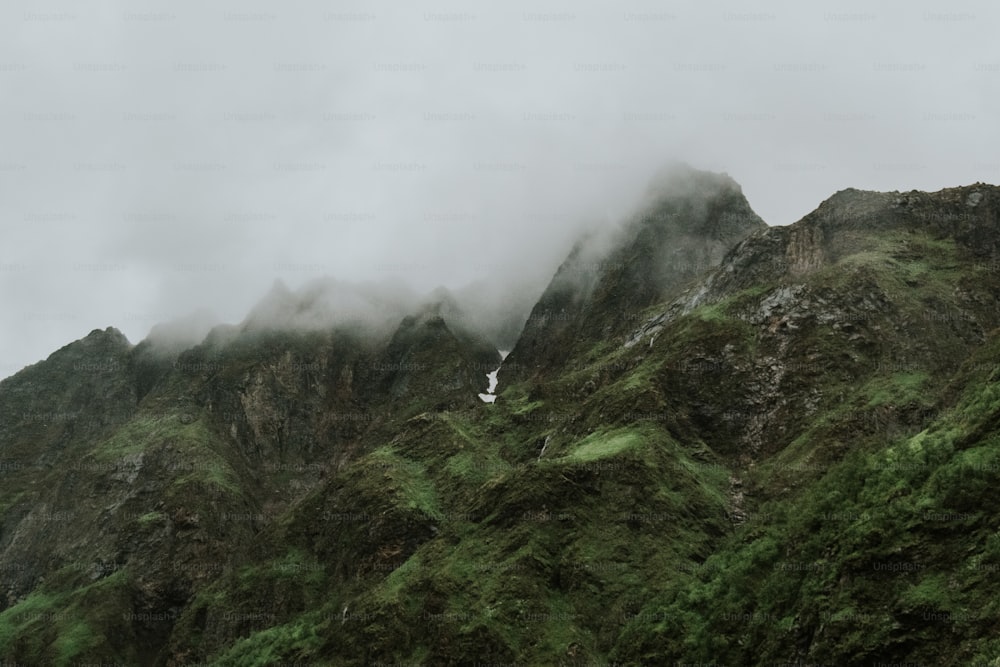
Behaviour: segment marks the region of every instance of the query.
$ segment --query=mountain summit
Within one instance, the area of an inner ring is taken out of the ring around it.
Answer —
[[[579,242],[558,270],[528,318],[523,331],[506,365],[505,376],[523,379],[555,369],[576,350],[602,340],[614,340],[631,330],[649,306],[672,298],[695,279],[719,265],[726,252],[745,237],[767,226],[748,204],[739,185],[728,176],[696,170],[682,163],[662,169],[649,185],[645,200],[637,213],[603,237],[592,236]]]

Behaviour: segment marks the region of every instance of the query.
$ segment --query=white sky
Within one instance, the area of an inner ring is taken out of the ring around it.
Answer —
[[[117,326],[135,343],[156,323],[203,307],[238,322],[278,276],[294,287],[324,273],[353,281],[400,276],[419,291],[496,275],[547,278],[568,248],[580,220],[622,216],[660,164],[675,159],[730,174],[741,183],[752,206],[770,224],[790,224],[839,189],[910,190],[1000,181],[1000,53],[995,34],[1000,12],[994,2],[855,2],[663,2],[325,3],[302,0],[278,2],[35,2],[6,0],[0,11],[0,378],[98,327]]]

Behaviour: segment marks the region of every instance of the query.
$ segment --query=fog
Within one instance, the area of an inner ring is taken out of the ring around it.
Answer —
[[[416,311],[425,301],[401,281],[371,283],[354,283],[326,277],[312,281],[293,291],[279,279],[265,297],[251,309],[250,313],[241,324],[242,328],[255,330],[288,329],[303,331],[323,330],[346,326],[356,328],[374,338],[382,338],[390,334],[405,315]]]
[[[95,328],[116,326],[137,343],[158,323],[209,310],[192,321],[242,322],[279,278],[292,292],[321,280],[401,285],[418,297],[443,284],[460,296],[479,283],[481,298],[464,299],[484,321],[537,296],[584,228],[617,222],[639,202],[653,173],[673,159],[732,175],[768,224],[791,224],[839,189],[910,190],[1000,181],[1000,59],[993,45],[999,11],[989,2],[885,2],[806,6],[790,2],[625,2],[416,4],[288,2],[44,3],[10,0],[0,8],[0,300],[0,376],[7,376]]]

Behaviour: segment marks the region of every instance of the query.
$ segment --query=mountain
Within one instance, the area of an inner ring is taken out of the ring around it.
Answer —
[[[593,665],[736,664],[998,664],[996,575],[1000,568],[1000,512],[993,493],[1000,470],[1000,186],[977,184],[925,194],[841,190],[793,226],[766,227],[730,178],[677,165],[656,176],[638,212],[602,236],[580,240],[533,308],[510,355],[501,361],[494,324],[484,325],[465,309],[469,297],[442,291],[423,297],[327,280],[294,293],[279,284],[239,326],[217,326],[194,344],[179,324],[133,346],[115,329],[96,331],[0,383],[0,573],[5,584],[0,619],[0,656],[24,664],[260,665],[481,664]],[[493,405],[476,398],[498,365],[500,385]]]
[[[531,312],[509,360],[505,374],[526,379],[560,367],[564,361],[594,343],[615,340],[631,328],[647,307],[668,300],[691,282],[718,265],[726,251],[748,235],[767,226],[752,210],[737,183],[725,175],[695,170],[685,165],[674,165],[661,171],[652,181],[637,214],[603,237],[590,236],[577,244]]]

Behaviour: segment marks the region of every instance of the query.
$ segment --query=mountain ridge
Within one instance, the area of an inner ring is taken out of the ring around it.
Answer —
[[[863,664],[875,662],[990,663],[1000,652],[990,621],[998,609],[990,577],[1000,561],[999,512],[989,493],[1000,472],[1000,187],[977,184],[922,194],[840,190],[792,226],[766,227],[729,177],[675,166],[654,178],[647,201],[611,235],[578,243],[532,310],[518,344],[502,364],[495,344],[446,292],[419,303],[376,336],[345,327],[218,326],[186,350],[131,343],[116,329],[96,330],[0,383],[0,568],[5,586],[0,612],[0,657],[32,664],[102,661],[149,665],[310,663],[336,665],[385,663],[670,664],[678,662]],[[275,313],[298,313],[311,292],[278,289]],[[498,365],[500,384],[492,406],[476,398]]]

